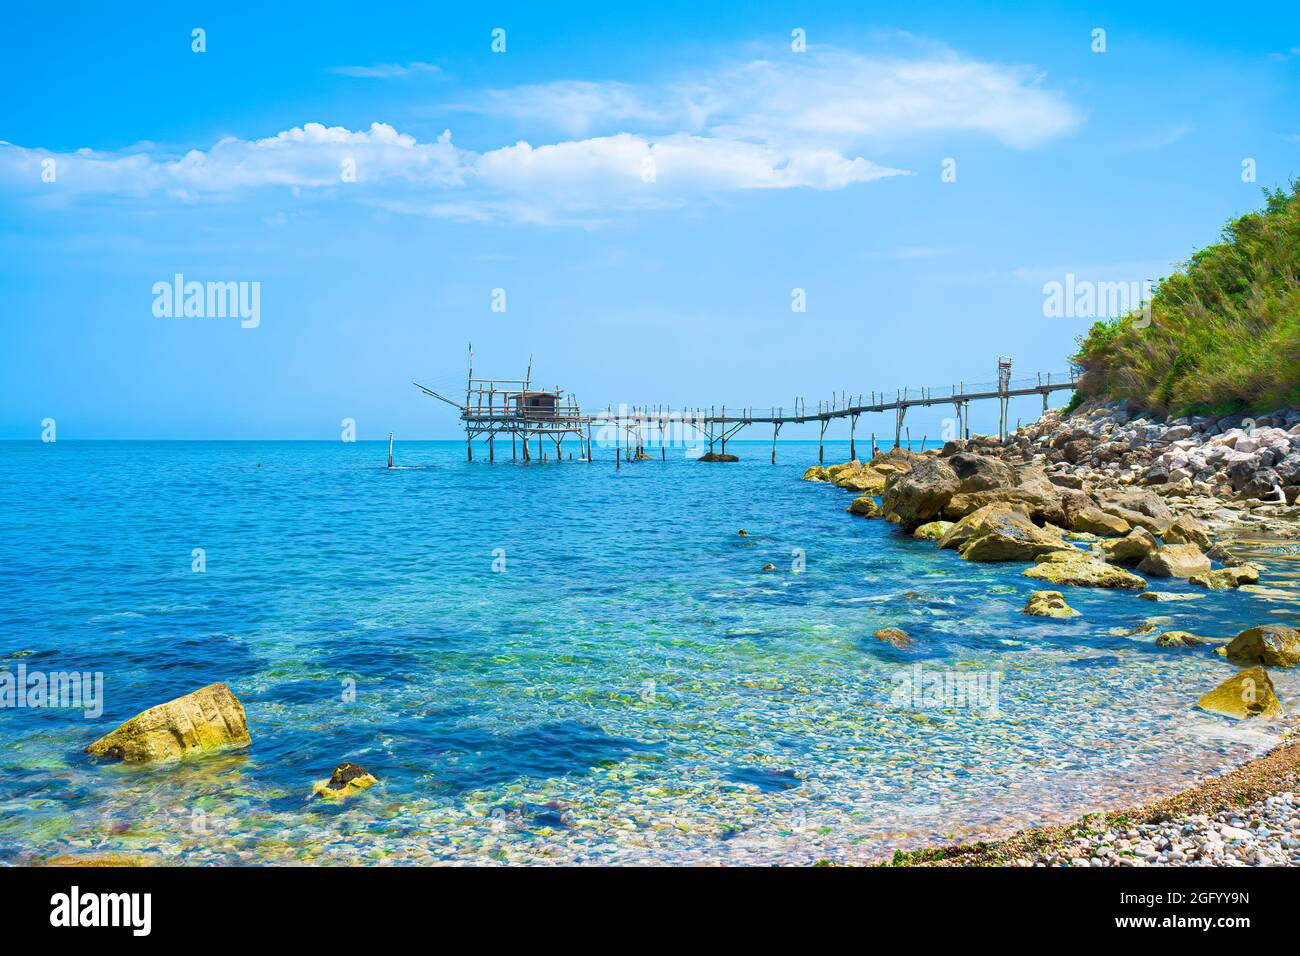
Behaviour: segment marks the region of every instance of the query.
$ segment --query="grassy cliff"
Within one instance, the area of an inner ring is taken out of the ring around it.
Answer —
[[[1195,253],[1179,272],[1162,280],[1152,299],[1149,325],[1140,312],[1095,324],[1081,341],[1075,360],[1085,369],[1080,398],[1129,399],[1146,409],[1172,415],[1270,411],[1280,407],[1300,405],[1300,182],[1268,194],[1266,207],[1229,222],[1221,242]]]

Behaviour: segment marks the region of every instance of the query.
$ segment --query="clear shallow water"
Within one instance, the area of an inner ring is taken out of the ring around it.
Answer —
[[[797,478],[816,458],[816,444],[784,444],[774,468],[764,443],[734,443],[740,464],[648,461],[616,468],[608,451],[596,463],[465,463],[463,443],[398,443],[399,470],[386,471],[382,443],[9,443],[0,443],[0,667],[104,672],[106,708],[96,721],[69,710],[0,710],[0,861],[26,862],[65,852],[139,852],[178,862],[801,862],[862,859],[928,840],[984,836],[1179,787],[1269,747],[1272,736],[1195,712],[1190,705],[1234,669],[1208,653],[1157,649],[1148,638],[1116,633],[1157,617],[1165,628],[1225,636],[1253,623],[1295,619],[1290,597],[1203,592],[1197,601],[1157,605],[1126,594],[1072,588],[1066,597],[1084,616],[1063,622],[1018,614],[1033,586],[1016,565],[976,565],[844,512],[849,493]],[[254,745],[247,751],[149,769],[93,761],[80,749],[137,712],[216,680],[226,680],[245,704]],[[901,673],[922,669],[1000,675],[998,708],[919,708],[890,698]],[[383,782],[341,808],[308,800],[311,786],[345,759],[362,764]],[[916,653],[896,653],[871,637],[876,628],[897,624],[919,639]],[[1300,683],[1281,673],[1277,689],[1293,710]],[[192,549],[206,549],[206,573],[191,572]],[[791,572],[796,548],[807,568]],[[849,457],[835,444],[827,461]]]

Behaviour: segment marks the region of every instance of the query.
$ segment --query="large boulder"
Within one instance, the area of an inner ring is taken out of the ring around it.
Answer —
[[[1270,678],[1264,668],[1256,666],[1244,670],[1201,697],[1197,704],[1200,709],[1236,719],[1259,717],[1267,720],[1284,717],[1284,711],[1277,697]]]
[[[1151,576],[1187,578],[1211,571],[1210,561],[1196,544],[1181,544],[1163,545],[1150,553],[1138,564],[1137,571]]]
[[[1131,525],[1143,527],[1154,534],[1162,535],[1174,522],[1174,514],[1160,497],[1152,492],[1142,489],[1127,487],[1103,489],[1096,492],[1097,505],[1102,511],[1125,520]]]
[[[916,461],[908,472],[890,474],[883,495],[883,503],[886,513],[897,518],[899,524],[906,530],[911,531],[923,524],[942,517],[944,507],[958,490],[960,483],[952,469],[945,460],[935,457],[923,457]]]
[[[1100,548],[1105,560],[1113,564],[1136,566],[1159,547],[1157,540],[1147,529],[1138,526],[1125,537],[1102,542]]]
[[[869,466],[862,466],[855,469],[848,469],[840,473],[833,478],[834,483],[840,487],[862,494],[879,495],[883,493],[887,477]]]
[[[1216,570],[1195,574],[1189,577],[1189,583],[1213,590],[1236,588],[1248,584],[1257,584],[1260,577],[1259,569],[1253,565],[1246,564],[1223,567]]]
[[[827,482],[831,481],[829,470],[825,467],[818,464],[807,469],[803,475],[802,480],[817,482]]]
[[[1133,529],[1130,523],[1122,518],[1104,512],[1094,506],[1087,506],[1072,514],[1071,530],[1106,537],[1125,536]]]
[[[968,493],[999,488],[1012,487],[1016,482],[1015,470],[1000,459],[971,452],[962,452],[951,456],[948,460],[949,464],[961,483],[960,492]]]
[[[1300,629],[1279,625],[1263,625],[1242,631],[1227,644],[1224,653],[1228,660],[1243,666],[1254,665],[1289,668],[1300,664]]]
[[[1011,561],[1032,561],[1039,555],[1061,550],[1074,550],[1072,546],[1057,535],[1036,526],[1022,509],[1001,503],[995,503],[984,507],[960,520],[940,539],[940,548],[954,548],[967,560],[986,562]]]
[[[1022,611],[1024,615],[1057,618],[1064,618],[1078,616],[1079,612],[1068,605],[1060,591],[1037,591],[1032,594]]]
[[[152,762],[247,746],[251,743],[243,707],[225,683],[214,683],[184,696],[143,711],[86,748],[86,752],[97,756],[133,762]]]
[[[1147,586],[1143,578],[1122,569],[1080,553],[1076,556],[1050,556],[1053,560],[1046,560],[1022,571],[1023,576],[1059,585],[1064,585],[1142,590]]]
[[[1208,548],[1210,544],[1208,529],[1203,523],[1189,516],[1183,515],[1176,518],[1165,532],[1162,538],[1166,544],[1176,544],[1183,543],[1192,544],[1202,549]]]

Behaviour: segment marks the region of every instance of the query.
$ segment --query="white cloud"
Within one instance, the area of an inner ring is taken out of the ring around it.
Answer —
[[[428,143],[380,122],[358,131],[310,123],[261,139],[224,138],[209,148],[171,154],[150,143],[122,152],[79,151],[62,154],[0,142],[0,188],[16,187],[58,203],[85,194],[168,196],[187,201],[233,200],[255,190],[279,187],[356,199],[394,211],[469,221],[596,222],[619,210],[669,207],[730,191],[793,189],[838,190],[888,177],[911,174],[859,155],[902,137],[978,133],[1017,148],[1032,146],[1068,132],[1081,121],[1060,95],[1041,89],[1041,77],[1024,68],[998,66],[939,52],[912,60],[879,60],[837,50],[752,61],[652,87],[620,83],[564,82],[486,92],[465,108],[541,127],[542,138],[475,152],[454,146],[449,131]],[[349,76],[387,77],[437,69],[429,63],[335,68]],[[57,170],[54,184],[41,179],[51,160]],[[569,137],[547,142],[556,129]]]
[[[991,136],[1015,148],[1031,147],[1074,130],[1083,118],[1060,94],[1041,88],[1043,74],[1032,69],[977,61],[946,52],[915,59],[881,58],[832,50],[774,59],[761,59],[675,80],[658,89],[621,83],[561,82],[489,91],[462,109],[546,124],[576,135],[631,121],[715,136],[773,143],[811,140],[819,144],[843,146],[926,133],[973,133]]]
[[[341,66],[331,68],[329,72],[339,75],[355,78],[388,79],[395,78],[403,78],[418,74],[440,73],[440,68],[436,64],[421,62],[413,62],[405,64],[391,63],[366,66]]]

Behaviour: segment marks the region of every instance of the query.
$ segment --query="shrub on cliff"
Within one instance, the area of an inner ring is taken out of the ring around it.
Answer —
[[[1222,242],[1195,253],[1179,272],[1162,280],[1153,296],[1149,325],[1140,312],[1092,325],[1075,358],[1085,373],[1080,390],[1085,398],[1126,399],[1155,412],[1172,415],[1270,411],[1282,406],[1300,405],[1300,184],[1298,180],[1287,190],[1266,191],[1266,207],[1231,221],[1224,229]]]

